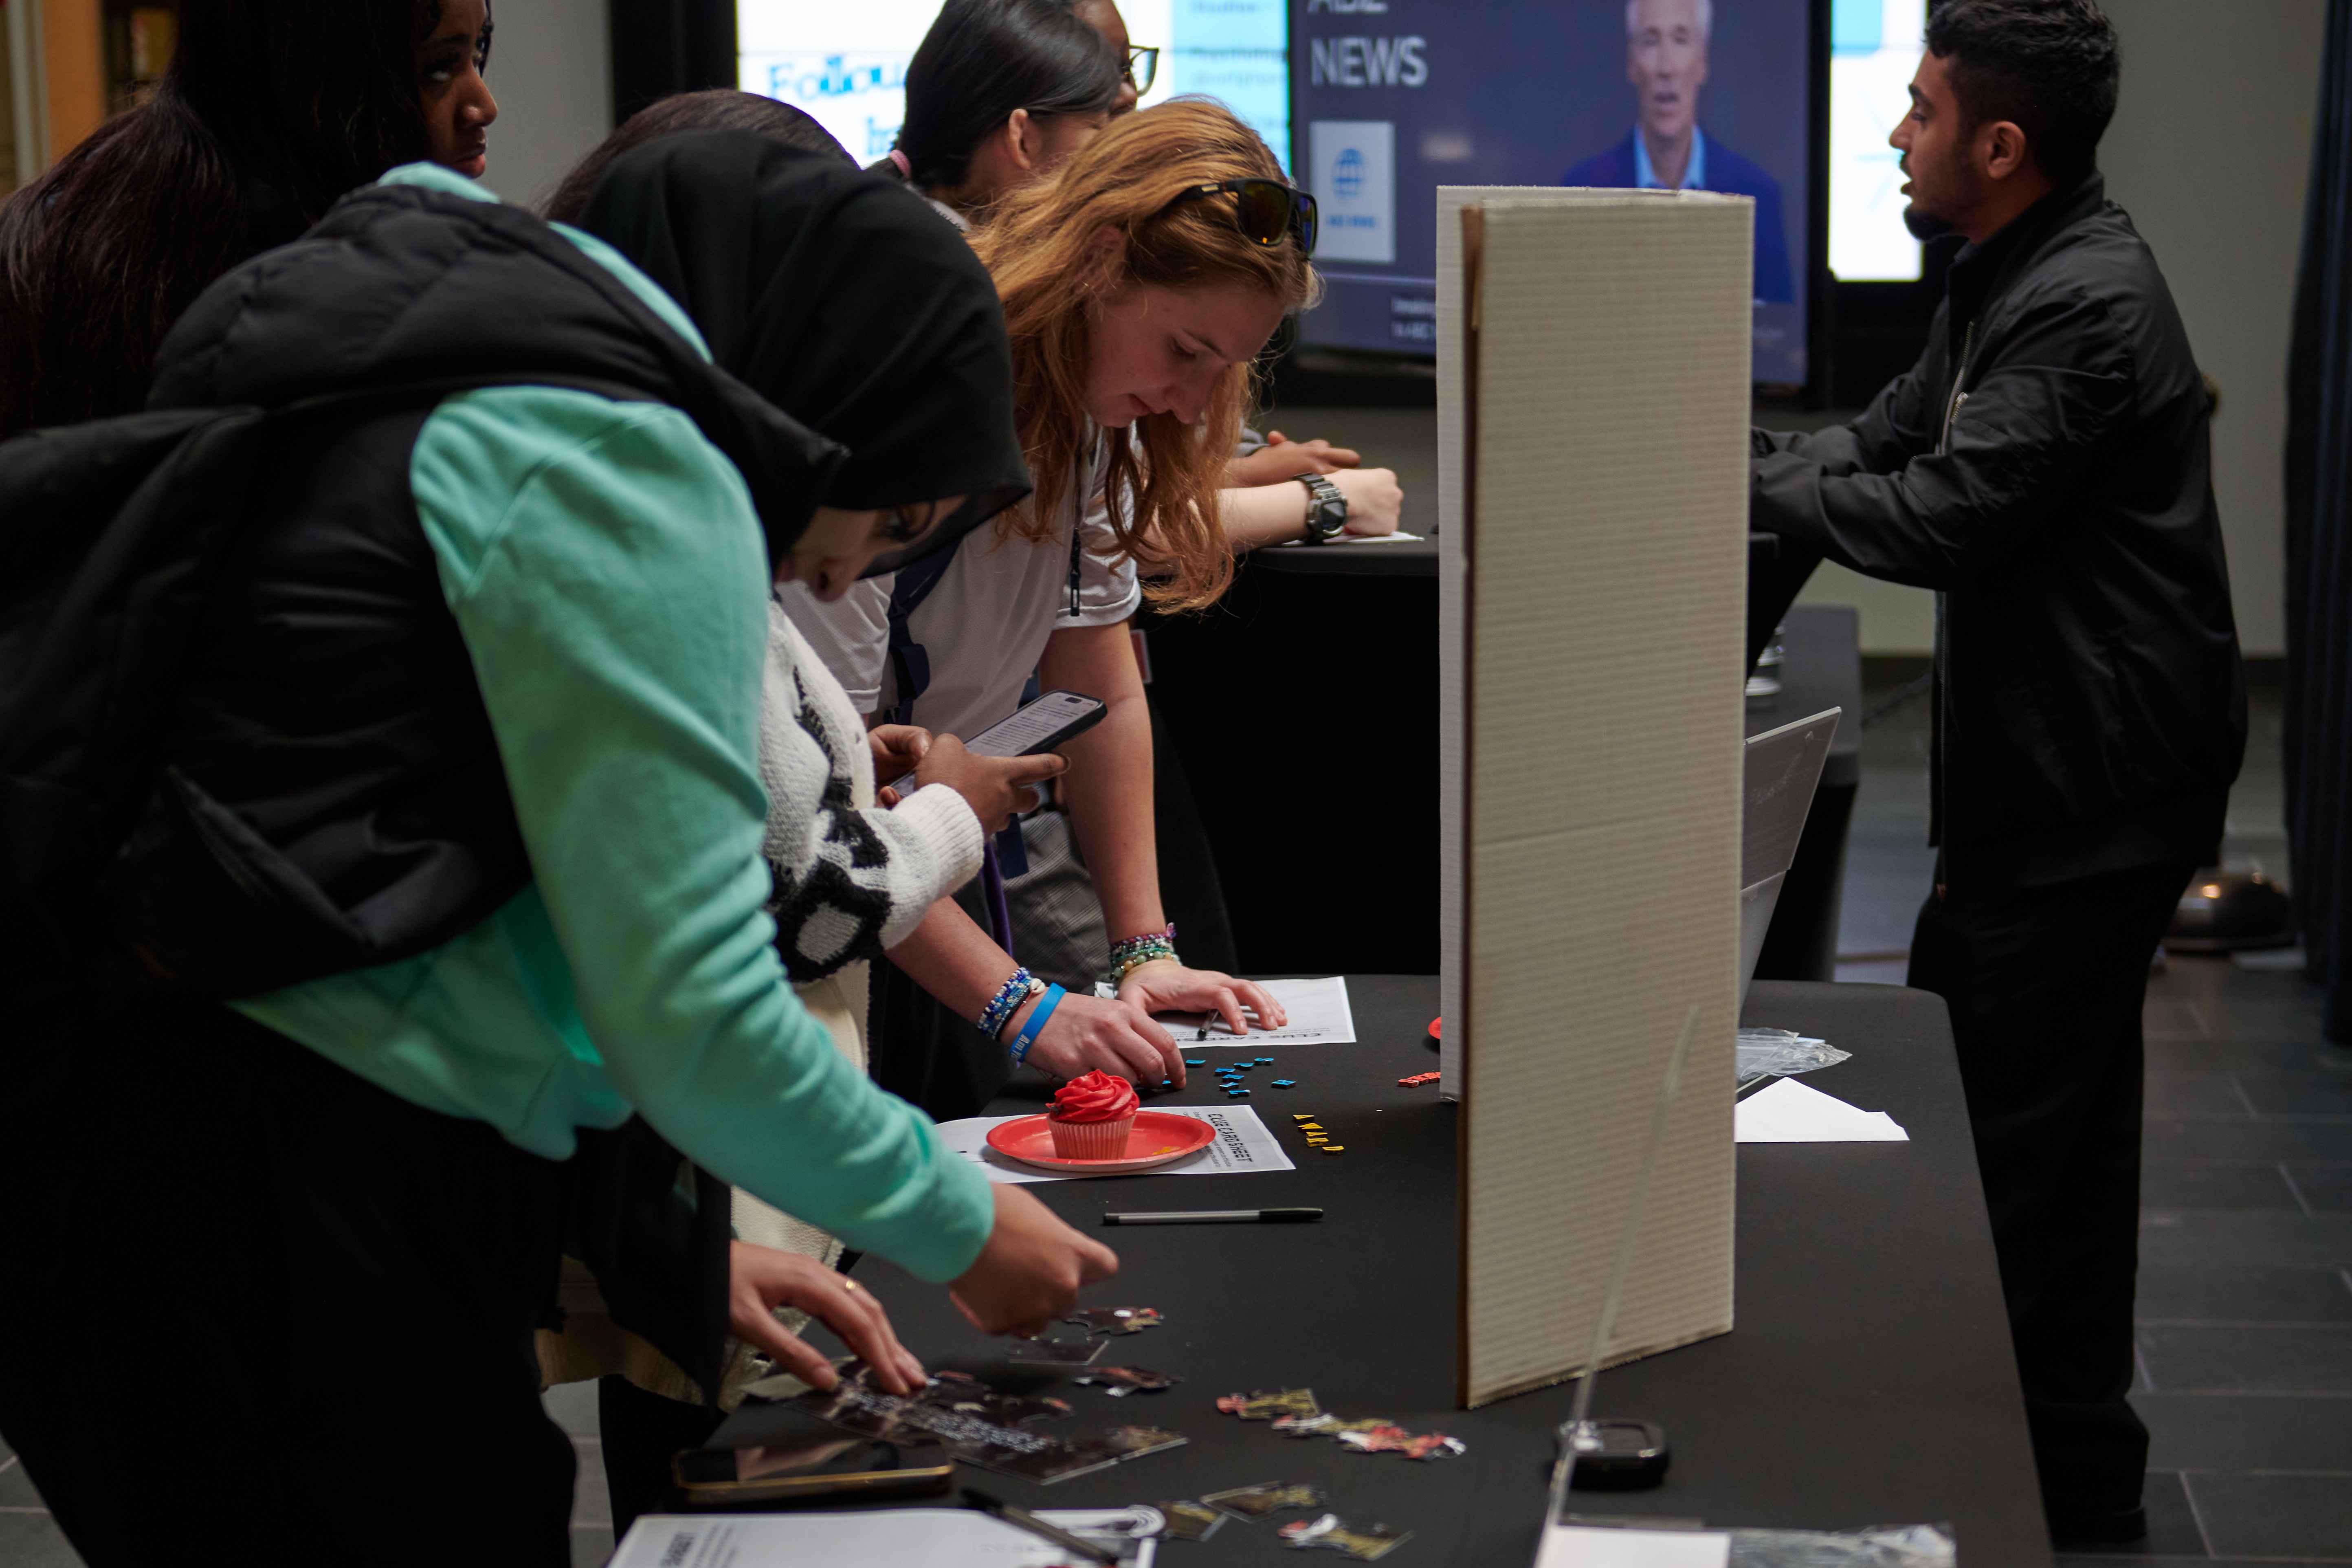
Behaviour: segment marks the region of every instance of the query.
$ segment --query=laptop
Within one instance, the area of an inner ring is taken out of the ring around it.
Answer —
[[[1835,707],[1747,739],[1745,745],[1741,888],[1740,897],[1742,999],[1752,981],[1781,887],[1793,860],[1843,710]]]

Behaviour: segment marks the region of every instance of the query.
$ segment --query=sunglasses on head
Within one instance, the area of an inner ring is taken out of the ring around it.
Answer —
[[[1207,183],[1185,188],[1169,202],[1164,211],[1184,202],[1229,194],[1236,197],[1234,211],[1237,226],[1245,237],[1260,247],[1273,247],[1288,236],[1297,236],[1303,253],[1312,256],[1317,236],[1317,205],[1315,196],[1276,179],[1246,178]]]

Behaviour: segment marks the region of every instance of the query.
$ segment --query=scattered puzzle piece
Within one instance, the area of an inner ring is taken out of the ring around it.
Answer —
[[[1309,1416],[1288,1416],[1277,1418],[1273,1425],[1274,1430],[1284,1435],[1301,1438],[1339,1435],[1343,1433],[1372,1430],[1389,1424],[1384,1417],[1350,1422],[1328,1412]]]
[[[1239,1415],[1242,1419],[1270,1421],[1280,1416],[1313,1417],[1323,1413],[1310,1388],[1297,1388],[1274,1392],[1255,1391],[1246,1394],[1237,1393],[1218,1398],[1215,1403],[1220,1411]]]
[[[1341,1444],[1353,1451],[1365,1453],[1399,1452],[1410,1459],[1430,1460],[1457,1457],[1466,1451],[1466,1446],[1457,1439],[1440,1434],[1413,1435],[1398,1426],[1383,1424],[1334,1433]]]
[[[1139,1392],[1161,1392],[1181,1380],[1171,1375],[1136,1367],[1114,1366],[1093,1369],[1074,1376],[1073,1381],[1079,1384],[1103,1386],[1112,1397],[1121,1397]]]
[[[1162,1532],[1162,1539],[1184,1541],[1206,1541],[1227,1521],[1229,1516],[1192,1500],[1160,1501],[1155,1505],[1169,1522]]]
[[[1297,1130],[1305,1132],[1319,1132],[1325,1131],[1318,1122],[1309,1120],[1298,1126]]]
[[[1333,1551],[1358,1561],[1376,1561],[1411,1538],[1411,1531],[1398,1531],[1383,1523],[1353,1527],[1336,1514],[1326,1513],[1316,1519],[1297,1521],[1281,1526],[1277,1532],[1292,1549]]]
[[[1320,1152],[1329,1155],[1345,1152],[1345,1145],[1326,1142],[1319,1145]]]
[[[1304,1123],[1312,1121],[1316,1119],[1313,1113],[1292,1113],[1294,1121],[1297,1123]]]
[[[1296,1086],[1297,1080],[1286,1079],[1272,1079],[1272,1087],[1283,1089],[1287,1089]]]
[[[1442,1073],[1432,1071],[1402,1078],[1397,1080],[1398,1084],[1402,1087],[1413,1087],[1441,1080]]]
[[[1325,1500],[1323,1492],[1311,1485],[1268,1482],[1202,1496],[1201,1501],[1235,1518],[1252,1521],[1286,1508],[1315,1508]]]
[[[1135,1333],[1146,1328],[1161,1326],[1164,1321],[1157,1310],[1149,1308],[1094,1308],[1083,1310],[1066,1318],[1064,1321],[1083,1326],[1090,1332],[1108,1335]]]
[[[1009,1362],[1041,1364],[1069,1364],[1083,1365],[1091,1363],[1100,1352],[1107,1341],[1088,1339],[1073,1344],[1042,1339],[1034,1341],[1016,1341],[1005,1351],[1005,1359]]]

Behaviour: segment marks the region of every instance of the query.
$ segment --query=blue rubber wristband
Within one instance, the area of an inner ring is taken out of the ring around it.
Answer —
[[[1060,984],[1050,984],[1010,1046],[1011,1059],[1015,1067],[1023,1066],[1027,1052],[1060,1001],[1067,993]]]

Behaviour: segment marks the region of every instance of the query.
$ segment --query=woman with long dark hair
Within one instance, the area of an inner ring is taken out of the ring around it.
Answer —
[[[145,403],[155,350],[173,322],[207,285],[241,260],[299,236],[340,196],[404,163],[429,160],[478,178],[486,165],[486,132],[498,111],[483,79],[492,38],[488,0],[184,0],[177,56],[150,100],[116,116],[0,206],[0,434],[131,412]]]
[[[949,0],[908,64],[905,119],[887,163],[961,227],[978,220],[1006,191],[1056,168],[1102,130],[1121,100],[1123,59],[1114,57],[1103,36],[1056,0]]]

